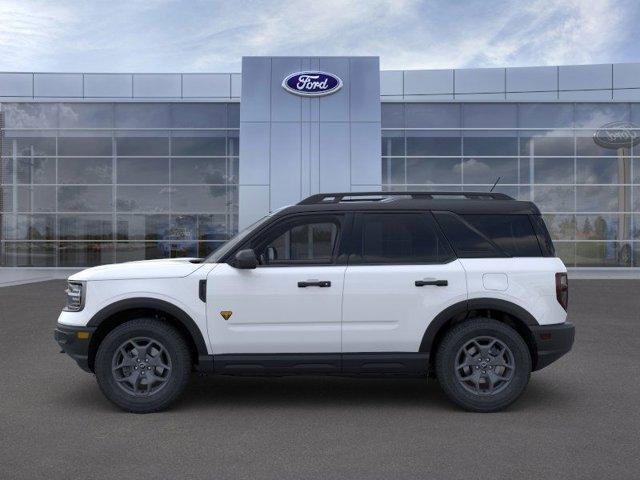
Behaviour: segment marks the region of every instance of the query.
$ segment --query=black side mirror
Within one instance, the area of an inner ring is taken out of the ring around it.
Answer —
[[[235,267],[241,269],[254,269],[258,266],[258,261],[255,253],[253,249],[245,249],[237,252],[235,256]]]

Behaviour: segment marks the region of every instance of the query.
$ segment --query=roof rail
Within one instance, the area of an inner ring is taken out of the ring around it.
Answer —
[[[413,199],[435,199],[438,197],[461,197],[465,199],[486,200],[513,200],[513,198],[503,193],[481,192],[461,192],[443,191],[421,192],[404,192],[400,191],[386,192],[379,192],[352,192],[332,193],[318,194],[307,197],[298,203],[298,205],[324,204],[360,201],[381,201],[389,197],[399,196],[400,197],[410,197]]]

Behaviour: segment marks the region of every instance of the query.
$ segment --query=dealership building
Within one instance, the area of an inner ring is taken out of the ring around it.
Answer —
[[[640,135],[640,64],[617,64],[471,69],[380,71],[378,57],[243,57],[241,73],[0,73],[1,168],[0,173],[0,267],[72,268],[134,260],[182,256],[204,257],[243,227],[275,209],[315,193],[342,191],[489,191],[498,179],[494,191],[535,202],[543,213],[559,255],[569,267],[639,268],[640,260]]]

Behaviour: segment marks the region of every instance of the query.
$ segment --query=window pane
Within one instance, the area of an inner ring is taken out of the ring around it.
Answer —
[[[80,127],[101,128],[109,128],[113,126],[113,105],[109,103],[60,103],[59,122],[61,128],[76,128]]]
[[[627,267],[631,266],[631,243],[609,242],[576,242],[576,267]]]
[[[227,133],[227,156],[239,156],[239,130],[228,130]]]
[[[561,215],[547,214],[542,217],[553,240],[572,240],[575,238],[576,222],[574,215]]]
[[[169,232],[169,215],[151,215],[129,214],[119,214],[116,219],[117,225],[117,240],[152,240],[165,239]]]
[[[17,188],[17,212],[50,212],[55,211],[55,186],[22,186]]]
[[[630,182],[631,175],[630,168],[631,159],[627,157],[615,158],[608,158],[578,158],[576,164],[577,183],[591,184],[626,183]]]
[[[620,186],[578,186],[576,189],[576,211],[581,212],[603,212],[632,211],[629,195],[628,187]]]
[[[574,184],[574,162],[573,158],[536,158],[533,163],[534,167],[533,175],[534,183],[541,184]]]
[[[116,262],[123,262],[145,260],[164,258],[168,257],[170,253],[170,246],[165,247],[161,244],[156,242],[118,242],[116,245]]]
[[[218,186],[188,186],[184,187],[180,186],[176,186],[172,188],[172,211],[176,213],[206,212],[217,213],[225,213],[230,205],[231,198],[228,196],[226,190],[230,187]]]
[[[52,184],[56,183],[55,177],[56,175],[56,162],[55,158],[38,158],[34,157],[30,158],[20,157],[16,159],[17,167],[17,182],[23,184]]]
[[[56,258],[55,244],[52,242],[20,243],[8,242],[4,244],[4,254],[2,260],[2,266],[23,267],[54,267]]]
[[[463,162],[463,178],[465,184],[492,184],[500,177],[500,184],[518,184],[518,158],[465,158]]]
[[[230,236],[227,227],[227,219],[226,215],[197,215],[197,240],[227,240]]]
[[[407,155],[414,156],[459,156],[461,153],[461,138],[457,133],[446,131],[431,132],[411,131],[407,131],[406,134]]]
[[[113,208],[113,195],[111,186],[67,186],[63,187],[58,187],[58,211],[63,212],[110,212]]]
[[[58,215],[59,238],[63,240],[109,240],[113,238],[113,220],[110,214],[75,214],[71,215]]]
[[[178,103],[171,105],[172,115],[172,126],[176,128],[223,128],[227,127],[227,104],[221,103],[210,103],[206,104],[190,103]]]
[[[461,183],[462,179],[461,170],[461,160],[457,158],[409,158],[406,160],[407,166],[407,184],[452,184]]]
[[[47,103],[2,103],[2,111],[5,118],[5,124],[6,128],[57,128],[58,108],[57,104]]]
[[[14,183],[13,176],[13,159],[1,157],[0,160],[0,184],[9,184]],[[27,183],[32,183],[31,181]]]
[[[528,104],[524,103],[519,105],[519,126],[522,128],[569,128],[573,127],[573,104],[535,104],[537,103]]]
[[[58,158],[58,183],[65,184],[103,184],[112,183],[112,158]]]
[[[567,267],[571,267],[575,266],[575,256],[576,244],[572,242],[555,242],[554,245],[556,253],[556,256],[560,258]]]
[[[93,266],[114,263],[115,259],[114,254],[114,247],[113,243],[94,243],[72,242],[62,242],[59,246],[59,267],[80,267]]]
[[[561,136],[551,135],[547,132],[522,132],[520,139],[520,155],[527,156],[574,156],[574,141],[573,136]]]
[[[575,106],[575,124],[576,128],[586,128],[588,127],[599,128],[608,123],[620,121],[625,122],[630,122],[630,111],[629,104],[619,103],[577,103]]]
[[[382,156],[400,156],[405,155],[405,150],[404,131],[382,131],[382,143],[381,147]]]
[[[23,137],[6,136],[2,142],[2,151],[3,155],[10,156],[14,155],[28,157],[54,155],[56,154],[56,140],[54,136],[41,137],[37,136]],[[25,135],[21,131],[20,135]]]
[[[117,196],[116,207],[119,212],[169,212],[170,208],[170,187],[158,186],[117,186]]]
[[[513,155],[517,155],[518,149],[518,140],[516,136],[480,136],[481,132],[474,132],[476,135],[470,136],[467,132],[463,140],[463,150],[465,155],[490,156],[495,155],[500,156]]]
[[[58,155],[63,156],[112,156],[112,141],[111,137],[90,137],[58,137]]]
[[[213,133],[208,136],[204,136],[182,137],[176,136],[172,138],[172,155],[198,156],[222,156],[226,155],[225,143],[226,145],[225,132],[221,133]]]
[[[541,212],[545,213],[556,212],[575,212],[575,203],[574,199],[575,191],[575,187],[556,187],[536,186],[533,189],[533,200],[539,208]]]
[[[381,120],[382,128],[405,128],[404,117],[404,104],[400,103],[381,103]]]
[[[227,103],[228,115],[228,127],[233,128],[240,128],[240,103]]]
[[[139,103],[132,104],[120,103],[115,103],[115,126],[118,128],[151,128],[155,127],[162,128],[166,128],[170,127],[170,117],[169,104],[155,103],[147,103],[143,104]]]
[[[405,171],[405,158],[382,158],[382,184],[406,184]]]
[[[172,158],[172,176],[174,184],[225,184],[230,182],[227,177],[226,164],[226,159],[222,158]]]
[[[630,225],[630,216],[623,214],[610,215],[606,214],[596,214],[594,215],[576,215],[577,224],[576,235],[576,239],[581,240],[625,240],[631,238]]]
[[[402,262],[421,263],[426,262],[433,263],[445,261],[453,255],[447,243],[441,240],[430,217],[425,213],[413,214],[365,214],[362,218],[362,263],[385,263]]]
[[[271,241],[263,251],[266,263],[277,263],[291,261],[330,261],[332,256],[338,229],[336,224],[327,222],[328,223],[313,223],[297,225]]]
[[[423,104],[419,103],[405,103],[406,127],[411,128],[460,128],[460,105],[456,104],[449,104],[427,103]]]
[[[55,215],[51,214],[44,215],[17,215],[16,219],[17,223],[15,232],[11,239],[24,240],[55,240]]]
[[[513,128],[517,127],[517,105],[513,104],[489,104],[479,103],[477,104],[464,104],[463,115],[464,115],[463,126],[467,128]]]
[[[9,212],[13,211],[14,207],[13,202],[13,187],[1,186],[0,189],[0,212]]]
[[[122,184],[169,184],[169,158],[127,158],[119,157],[117,160],[117,183]]]
[[[161,136],[163,137],[139,136],[141,137],[120,137],[116,138],[117,146],[117,154],[120,156],[167,156],[169,153],[169,141],[168,137]]]
[[[631,147],[631,141],[629,141],[625,148],[618,148],[604,147],[597,144],[594,140],[594,131],[580,131],[576,133],[576,149],[577,155],[592,156],[613,156],[613,157],[625,154],[628,155]]]
[[[532,225],[527,215],[464,215],[463,218],[470,224],[492,241],[508,254],[517,257],[522,257],[541,256],[541,251]]]

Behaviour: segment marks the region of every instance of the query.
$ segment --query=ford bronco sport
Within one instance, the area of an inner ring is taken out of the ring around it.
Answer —
[[[566,321],[568,290],[566,267],[557,257],[537,206],[496,193],[408,192],[322,193],[270,214],[235,236],[207,258],[165,259],[99,266],[74,274],[68,279],[67,303],[59,317],[54,338],[82,369],[94,373],[105,397],[124,410],[143,413],[161,410],[173,403],[185,387],[192,370],[229,375],[252,375],[435,376],[449,399],[468,410],[485,412],[503,409],[523,394],[531,372],[545,367],[572,349],[575,328]]]

